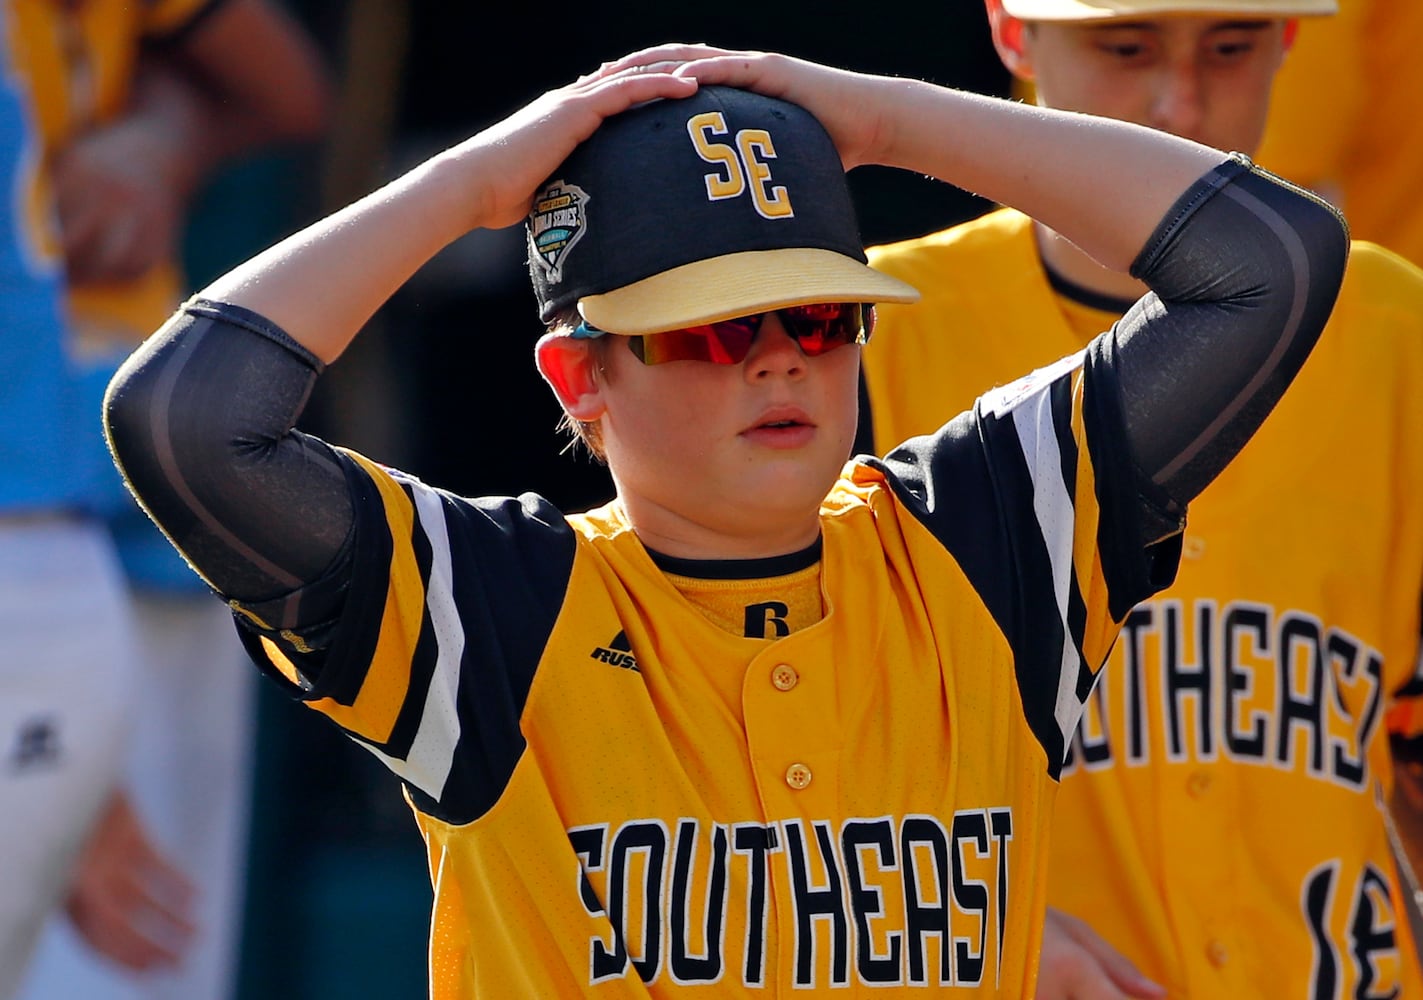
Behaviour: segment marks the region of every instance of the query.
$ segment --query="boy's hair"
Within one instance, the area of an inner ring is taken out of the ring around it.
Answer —
[[[562,451],[576,453],[579,444],[585,449],[591,458],[600,464],[606,465],[606,453],[604,449],[600,423],[596,421],[580,421],[564,411],[557,426],[557,431],[569,433],[571,439]],[[557,314],[547,327],[548,332],[556,335],[569,336],[582,319],[576,308],[568,308]],[[588,348],[598,364],[599,372],[603,370],[602,360],[612,340],[606,336],[587,340]]]

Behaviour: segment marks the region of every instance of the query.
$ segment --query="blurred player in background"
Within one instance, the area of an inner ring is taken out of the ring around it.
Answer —
[[[180,300],[185,287],[177,257],[190,198],[213,171],[262,146],[317,137],[324,122],[327,80],[314,48],[291,17],[269,0],[153,0],[149,2],[12,0],[14,57],[32,96],[41,135],[41,169],[57,205],[61,249],[69,283],[69,347],[77,357],[81,381],[79,462],[86,476],[85,496],[107,516],[131,590],[139,664],[130,692],[136,716],[122,776],[130,794],[109,810],[76,869],[66,905],[71,921],[54,920],[22,995],[37,1000],[60,997],[219,1000],[230,995],[241,904],[241,862],[246,841],[250,746],[254,731],[250,675],[224,615],[123,489],[105,453],[98,418],[101,389],[117,363]],[[124,829],[144,823],[195,887],[190,913],[195,931],[177,967],[135,978],[118,968],[140,966],[145,926],[142,896],[124,885]],[[100,912],[110,913],[108,946],[74,934]]]
[[[1380,244],[1423,267],[1423,200],[1417,193],[1423,174],[1423,115],[1418,114],[1418,101],[1423,92],[1423,62],[1415,57],[1423,32],[1423,5],[1412,0],[1343,0],[1333,17],[1302,20],[1289,56],[1276,79],[1269,120],[1257,160],[1263,165],[1323,194],[1345,211],[1354,237]]]
[[[1295,384],[1241,455],[1192,505],[1181,570],[1173,586],[1132,612],[1079,728],[1058,803],[1048,898],[1084,946],[1058,956],[1104,997],[1121,996],[1089,925],[1177,998],[1423,995],[1418,960],[1407,918],[1408,895],[1392,856],[1383,808],[1396,777],[1384,717],[1394,699],[1416,696],[1423,556],[1423,274],[1386,249],[1356,241],[1342,293],[1320,343]],[[1143,289],[1134,279],[1103,269],[1055,231],[1007,208],[941,233],[871,250],[871,261],[926,291],[915,310],[884,307],[881,330],[866,353],[866,378],[876,448],[925,432],[1022,369],[1072,353],[1119,320]],[[1145,124],[1224,148],[1253,153],[1265,129],[1272,85],[1303,16],[1332,14],[1332,0],[987,0],[995,44],[1008,69],[1034,86],[1040,104]]]
[[[154,852],[118,787],[137,659],[123,578],[112,540],[92,508],[78,459],[86,416],[78,376],[67,354],[62,267],[29,85],[15,66],[11,10],[0,5],[0,249],[0,618],[7,639],[0,661],[0,983],[0,997],[9,999],[26,967],[44,921],[63,898],[75,859],[95,828],[120,849],[131,882],[152,899],[144,916],[155,939],[147,946],[109,939],[128,924],[105,911],[79,914],[83,934],[133,966],[173,960],[182,952],[187,926],[187,886],[181,874]]]

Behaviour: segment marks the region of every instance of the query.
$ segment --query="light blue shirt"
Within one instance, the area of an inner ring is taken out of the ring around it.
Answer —
[[[0,6],[0,153],[0,309],[0,471],[0,512],[73,507],[81,500],[74,444],[81,419],[79,393],[64,350],[63,286],[58,262],[45,254],[37,227],[48,222],[34,217],[41,209],[34,181],[40,166],[39,141],[26,89],[10,63],[6,7]]]
[[[39,136],[26,83],[10,62],[7,4],[0,2],[0,383],[0,513],[71,510],[108,520],[127,574],[135,585],[167,592],[201,592],[207,588],[148,519],[124,487],[103,441],[101,414],[102,391],[121,358],[80,366],[67,349],[67,317],[61,264],[43,238],[58,232],[35,183],[42,162]]]

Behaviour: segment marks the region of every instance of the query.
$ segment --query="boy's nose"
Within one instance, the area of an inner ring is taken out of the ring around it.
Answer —
[[[749,378],[758,379],[774,375],[797,375],[804,372],[806,359],[798,343],[786,330],[778,313],[770,312],[765,315],[754,339],[744,365]]]

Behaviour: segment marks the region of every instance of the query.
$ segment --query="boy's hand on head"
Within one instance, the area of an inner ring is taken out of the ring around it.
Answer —
[[[474,227],[499,228],[523,222],[537,189],[577,146],[595,132],[603,120],[642,103],[656,99],[688,97],[697,91],[696,80],[671,74],[670,67],[631,67],[622,72],[606,72],[606,66],[564,87],[550,91],[518,111],[466,141],[452,152],[477,163],[479,203],[475,206]]]
[[[597,74],[613,75],[663,66],[676,75],[697,80],[700,85],[722,85],[751,90],[799,104],[816,116],[831,136],[846,168],[878,161],[878,151],[884,147],[885,120],[872,99],[874,82],[881,79],[774,53],[728,50],[702,44],[670,43],[639,51],[602,67]]]
[[[1162,987],[1148,979],[1128,960],[1080,919],[1050,907],[1046,913],[1035,1000],[1125,1000],[1129,998],[1164,998],[1167,994]]]

